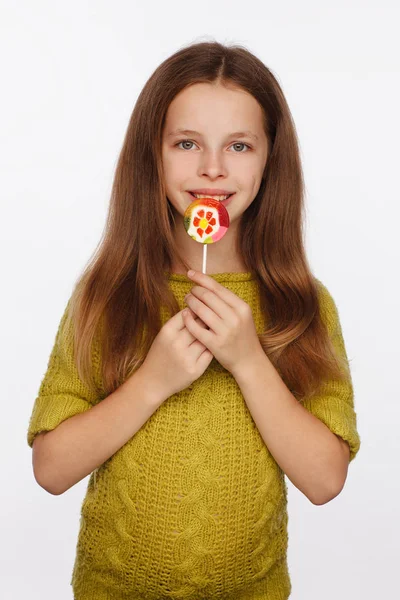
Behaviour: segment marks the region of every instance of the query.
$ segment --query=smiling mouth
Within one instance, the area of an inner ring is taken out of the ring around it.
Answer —
[[[233,194],[228,195],[228,197],[223,200],[219,200],[211,195],[208,195],[205,197],[214,199],[222,203],[224,203],[228,201],[235,193],[231,193]],[[195,199],[201,200],[203,198],[198,198],[191,192],[187,192]]]

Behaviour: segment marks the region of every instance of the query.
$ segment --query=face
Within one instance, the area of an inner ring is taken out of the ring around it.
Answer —
[[[195,199],[188,191],[204,188],[221,189],[235,194],[224,204],[228,211],[231,223],[239,218],[254,199],[259,189],[267,158],[268,146],[262,122],[262,109],[254,97],[243,90],[235,88],[228,89],[222,86],[205,83],[198,83],[187,88],[175,97],[168,108],[162,142],[162,158],[168,199],[176,213],[182,217],[187,207]],[[256,135],[258,139],[248,135],[232,135],[233,132],[246,132]],[[192,130],[199,133],[175,133],[177,129]]]

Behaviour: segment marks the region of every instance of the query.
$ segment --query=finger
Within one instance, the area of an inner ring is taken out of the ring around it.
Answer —
[[[199,325],[207,329],[209,329],[209,327],[203,322],[201,318],[196,315],[188,306],[187,309],[189,312],[189,313],[193,318],[193,319],[197,321]]]
[[[198,317],[211,329],[218,335],[221,333],[224,326],[222,318],[211,308],[194,295],[192,295],[185,300],[187,304]],[[226,315],[227,311],[232,311],[225,303],[225,319],[231,315]],[[216,298],[217,302],[223,302],[217,299]],[[211,305],[216,303],[210,302]]]
[[[179,329],[181,337],[183,336],[188,344],[192,342],[196,341],[196,337],[189,329],[186,325],[187,316],[185,321],[185,316],[181,310],[181,320],[183,324]],[[185,310],[189,310],[190,318],[197,323],[199,327],[205,329],[208,327],[204,323],[194,312],[188,308]]]
[[[191,310],[189,306],[185,306],[184,309],[183,309],[174,315],[170,321],[172,321],[172,319],[178,320],[179,329],[181,329],[185,327],[184,316],[184,314],[183,314],[185,310],[188,310],[194,319],[199,319],[197,320],[201,321],[200,317],[192,310]]]
[[[221,284],[211,277],[198,271],[196,271],[193,276],[188,276],[194,283],[207,289],[214,293],[231,308],[233,309],[237,308],[240,304],[241,300],[238,296]]]
[[[236,312],[220,297],[214,292],[206,288],[198,286],[194,286],[191,290],[189,297],[185,299],[187,304],[191,306],[193,303],[193,308],[196,312],[198,306],[195,302],[196,299],[200,301],[222,320],[229,318]]]
[[[195,318],[194,319],[192,315],[189,311],[183,317],[185,321],[186,327],[191,334],[208,349],[210,341],[210,336],[214,335],[210,330],[201,326]]]
[[[180,311],[169,320],[168,323],[171,322],[176,321],[175,325],[179,331],[184,330],[186,326],[184,318],[184,314],[183,314],[185,309],[189,309],[186,307]]]

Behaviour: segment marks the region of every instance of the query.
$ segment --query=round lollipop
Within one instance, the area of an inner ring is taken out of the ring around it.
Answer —
[[[228,211],[222,203],[212,198],[199,198],[192,202],[187,208],[184,215],[184,226],[187,233],[196,241],[203,244],[203,265],[202,272],[206,274],[207,244],[219,241],[225,234],[228,229],[230,223]]]

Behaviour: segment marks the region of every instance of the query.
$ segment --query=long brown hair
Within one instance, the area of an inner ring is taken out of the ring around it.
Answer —
[[[169,287],[166,274],[171,272],[173,262],[179,261],[186,270],[190,267],[178,250],[173,233],[174,217],[165,191],[161,153],[161,140],[168,106],[177,94],[191,84],[203,82],[240,87],[253,95],[262,108],[269,151],[262,182],[256,197],[241,218],[237,240],[239,254],[259,285],[261,307],[268,327],[259,337],[263,349],[297,399],[313,394],[324,379],[349,377],[346,360],[336,352],[319,309],[320,282],[312,274],[305,255],[303,236],[304,184],[297,137],[290,110],[275,75],[256,57],[241,45],[228,46],[213,41],[190,44],[170,56],[155,70],[140,93],[131,116],[116,168],[106,225],[99,244],[76,284],[68,304],[68,316],[74,327],[75,360],[81,379],[94,390],[91,349],[98,332],[101,351],[103,389],[107,396],[141,365],[161,327],[160,306],[164,304],[172,318],[179,310],[178,302]]]

